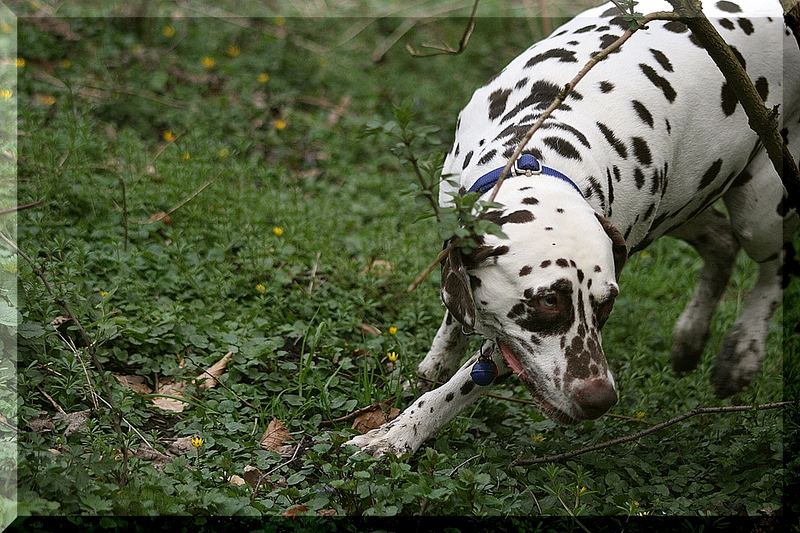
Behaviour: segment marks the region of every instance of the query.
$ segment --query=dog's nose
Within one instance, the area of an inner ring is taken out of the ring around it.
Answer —
[[[591,419],[596,419],[617,403],[617,394],[611,381],[604,378],[596,378],[584,381],[576,390],[574,396],[574,400],[581,408],[586,418]]]

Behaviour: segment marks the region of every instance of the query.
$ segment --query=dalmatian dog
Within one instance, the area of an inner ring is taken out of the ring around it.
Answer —
[[[503,205],[486,216],[501,226],[505,238],[485,234],[470,253],[451,252],[442,263],[442,296],[447,311],[430,349],[417,371],[423,378],[445,383],[421,396],[395,420],[347,442],[375,455],[411,452],[491,387],[478,385],[471,375],[477,361],[492,360],[498,369],[496,383],[513,374],[525,383],[543,414],[565,425],[601,416],[618,401],[615,382],[601,344],[601,331],[619,293],[618,279],[627,257],[665,234],[682,239],[695,248],[704,262],[696,290],[675,325],[671,364],[678,373],[694,369],[703,352],[714,310],[725,288],[740,247],[759,265],[758,277],[716,358],[711,381],[718,396],[725,397],[741,390],[755,378],[764,356],[769,323],[781,297],[781,275],[785,238],[799,226],[797,212],[786,208],[786,191],[729,85],[685,23],[654,21],[592,69],[528,143],[495,200]],[[617,39],[628,25],[613,3],[586,11],[522,53],[474,95],[458,117],[454,144],[444,163],[443,175],[456,179],[440,183],[440,204],[449,206],[455,193],[478,190],[484,199],[529,128],[590,57]],[[704,12],[732,48],[769,108],[780,105],[780,129],[794,156],[800,155],[800,53],[798,37],[785,27],[779,0],[702,0]],[[467,332],[484,337],[482,349],[458,367],[467,347]],[[664,0],[642,0],[637,6],[638,12],[672,11]],[[721,198],[729,216],[711,207]]]

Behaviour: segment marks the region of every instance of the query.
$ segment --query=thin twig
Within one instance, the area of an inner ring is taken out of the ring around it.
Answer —
[[[36,387],[54,407],[57,411],[63,415],[67,414],[63,408],[45,391],[40,387]]]
[[[150,449],[154,451],[159,451],[154,448],[143,434],[132,424],[122,415],[121,419]],[[103,403],[110,409],[113,407],[106,401],[103,397],[98,395],[97,398]]]
[[[419,18],[410,18],[404,20],[389,36],[385,38],[375,50],[372,55],[372,61],[376,63],[382,61],[388,51],[407,33],[419,22]]]
[[[435,260],[430,263],[412,282],[407,289],[407,292],[412,292],[418,288],[418,287],[434,269],[450,252],[455,246],[455,242],[452,242],[438,254]]]
[[[534,134],[550,116],[563,102],[576,86],[592,68],[622,46],[638,29],[655,20],[677,20],[681,18],[671,12],[654,12],[643,17],[637,28],[626,30],[620,37],[589,60],[573,79],[566,84],[550,105],[529,129],[507,162],[490,196],[489,201],[494,202],[500,188],[513,165]]]
[[[475,28],[475,17],[478,5],[481,0],[475,0],[473,4],[467,25],[459,43],[458,49],[454,49],[444,43],[442,47],[435,46],[423,43],[419,46],[435,50],[434,52],[424,53],[419,52],[410,44],[406,43],[406,48],[411,55],[415,57],[428,57],[445,54],[454,55],[460,54],[464,51]]]
[[[135,221],[135,223],[140,225],[156,223],[171,215],[191,201],[213,183],[222,173],[222,171],[209,180],[183,200],[168,211],[150,219],[141,221]]]
[[[363,414],[374,410],[378,408],[382,408],[382,406],[393,402],[397,397],[391,397],[384,400],[356,410],[346,415],[333,419],[327,420],[320,422],[320,426],[325,426],[354,419]]]
[[[464,461],[455,467],[453,469],[449,475],[449,477],[453,477],[453,476],[460,468],[476,458],[481,457],[481,454],[477,454],[473,456]]]
[[[164,153],[164,151],[172,145],[177,143],[177,141],[187,132],[182,132],[176,135],[175,135],[173,139],[161,145],[153,157],[150,163],[154,164],[159,157]]]
[[[314,287],[314,283],[316,275],[319,265],[320,258],[322,253],[318,251],[316,254],[315,262],[314,262],[311,273],[311,279],[309,283],[308,290],[308,294],[312,293]]]
[[[0,216],[20,211],[36,207],[43,204],[45,200],[40,200],[26,204],[18,205],[13,207],[0,210]]]
[[[567,452],[531,459],[516,459],[511,466],[522,465],[531,465],[558,462],[586,453],[632,441],[678,423],[695,416],[706,414],[721,414],[781,408],[785,406],[795,404],[795,401],[784,401],[762,404],[713,407],[699,407],[644,430],[628,435],[612,439],[599,443],[580,448]]]
[[[290,464],[296,459],[299,452],[302,446],[305,436],[303,436],[297,445],[293,454],[291,458],[283,463],[273,468],[260,476],[255,485],[253,489],[252,497],[255,498],[262,483],[268,476],[280,469]]]

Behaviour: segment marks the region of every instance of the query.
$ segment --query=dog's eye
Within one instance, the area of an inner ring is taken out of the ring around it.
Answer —
[[[544,310],[551,311],[556,311],[559,307],[559,298],[557,294],[551,293],[552,294],[547,294],[539,298],[539,304]]]

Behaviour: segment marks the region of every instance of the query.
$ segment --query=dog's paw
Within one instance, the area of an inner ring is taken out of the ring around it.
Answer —
[[[716,395],[720,398],[724,398],[741,391],[753,381],[758,373],[765,351],[763,336],[747,332],[744,328],[735,326],[725,340],[712,370],[712,382]]]
[[[369,454],[375,457],[379,457],[390,453],[399,456],[409,451],[408,446],[392,442],[388,435],[390,431],[388,427],[384,426],[372,430],[364,434],[356,436],[344,443],[344,445],[353,445],[359,447],[361,451]]]

